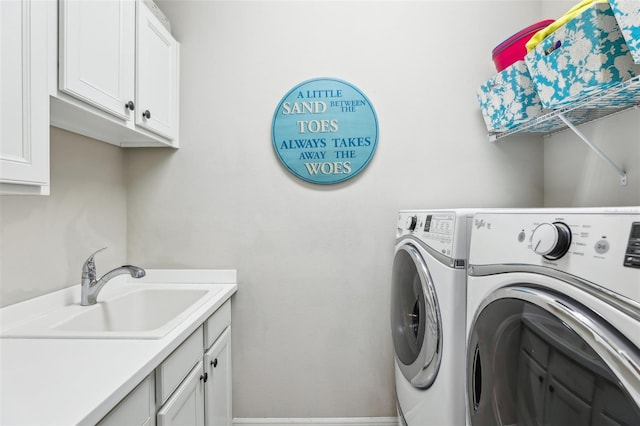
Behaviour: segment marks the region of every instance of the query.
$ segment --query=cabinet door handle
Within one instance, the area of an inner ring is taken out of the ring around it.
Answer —
[[[213,365],[214,368],[216,368],[218,363],[218,361],[216,357],[214,360],[210,361],[210,365]]]
[[[151,114],[149,110],[145,110],[142,115],[144,118],[149,119],[151,118]]]
[[[206,371],[204,374],[200,376],[200,380],[206,383],[208,378],[208,374]]]
[[[133,101],[129,101],[125,106],[125,108],[130,110],[133,111],[135,110],[135,105]]]

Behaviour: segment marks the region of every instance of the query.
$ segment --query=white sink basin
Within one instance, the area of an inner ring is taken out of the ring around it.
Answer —
[[[144,289],[143,289],[102,302],[92,306],[88,307],[68,320],[60,323],[52,327],[53,330],[85,332],[135,332],[155,330],[165,325],[206,294],[206,290],[145,289]]]
[[[109,297],[91,306],[81,306],[77,304],[68,305],[1,332],[1,337],[54,338],[133,339],[156,339],[164,336],[206,301],[217,294],[221,289],[202,286],[179,288],[144,287]]]

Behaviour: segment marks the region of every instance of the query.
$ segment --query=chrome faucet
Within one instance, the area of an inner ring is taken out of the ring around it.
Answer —
[[[131,265],[124,265],[108,272],[98,280],[94,260],[94,256],[101,251],[105,250],[108,247],[104,247],[91,254],[84,264],[82,269],[81,286],[81,306],[87,306],[95,304],[97,297],[101,290],[107,282],[116,276],[129,273],[132,278],[141,278],[145,276],[145,270],[139,267]]]

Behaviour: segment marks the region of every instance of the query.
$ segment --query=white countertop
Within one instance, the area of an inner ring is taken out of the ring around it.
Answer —
[[[191,315],[162,338],[141,340],[131,339],[80,339],[0,338],[0,425],[54,425],[95,424],[148,375],[202,323],[237,291],[235,270],[169,270],[147,270],[147,275],[142,281],[118,277],[104,287],[103,292],[105,297],[137,282],[165,284],[173,286],[183,284],[196,284],[221,288],[215,298],[200,306]],[[54,308],[68,303],[79,303],[80,286],[74,286],[51,294],[0,309],[1,327],[7,327],[38,309]]]

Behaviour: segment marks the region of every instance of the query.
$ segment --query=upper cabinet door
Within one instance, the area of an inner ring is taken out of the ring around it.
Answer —
[[[125,120],[130,119],[131,108],[135,108],[134,97],[135,33],[135,0],[107,0],[93,1],[61,0],[59,13],[60,20],[59,87],[61,91]]]
[[[48,194],[49,172],[49,117],[47,55],[47,6],[45,2],[25,0],[0,0],[0,193],[5,194],[19,193],[36,194]]]
[[[178,62],[179,48],[178,43],[169,32],[142,2],[138,2],[137,49],[136,77],[137,107],[135,112],[136,124],[148,130],[172,140],[176,139],[178,131],[178,90],[179,68]]]

